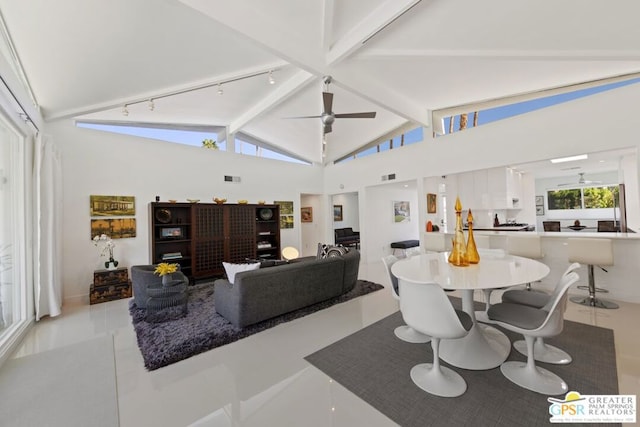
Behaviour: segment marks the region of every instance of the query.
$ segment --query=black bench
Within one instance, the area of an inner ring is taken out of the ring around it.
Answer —
[[[392,250],[393,248],[393,253],[395,256],[396,250],[400,249],[404,252],[402,253],[405,254],[407,249],[414,247],[419,247],[420,243],[419,240],[406,240],[404,241],[392,242],[391,245]]]

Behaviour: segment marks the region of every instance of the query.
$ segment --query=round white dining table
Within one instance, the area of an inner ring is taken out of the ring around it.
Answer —
[[[452,340],[442,340],[440,346],[440,355],[443,360],[456,367],[473,370],[487,370],[500,366],[507,358],[510,352],[510,341],[506,335],[494,327],[478,323],[475,314],[473,295],[475,290],[508,287],[537,281],[547,276],[550,270],[548,266],[536,260],[501,253],[480,251],[480,262],[466,267],[458,267],[448,263],[449,252],[426,253],[399,260],[392,266],[391,271],[396,277],[416,282],[434,282],[447,290],[457,290],[461,292],[463,310],[473,319],[473,326],[465,337]]]

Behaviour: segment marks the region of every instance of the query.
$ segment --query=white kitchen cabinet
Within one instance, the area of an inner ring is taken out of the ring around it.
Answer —
[[[459,198],[464,210],[468,209],[469,207],[474,208],[475,206],[474,179],[473,172],[468,172],[464,173],[458,174],[458,190],[457,195]],[[451,207],[454,208],[455,204],[455,196],[451,201]]]
[[[458,181],[458,190],[457,194],[463,206],[463,210],[472,209],[491,209],[491,203],[488,184],[488,177],[487,170],[476,171],[463,173],[457,175]],[[452,201],[455,202],[455,197]]]
[[[488,171],[486,170],[473,171],[474,198],[474,202],[472,208],[477,209],[491,209],[491,198],[488,183]]]
[[[492,168],[488,170],[488,187],[491,194],[491,209],[520,209],[522,205],[521,199],[522,195],[522,177],[520,173],[510,168]]]
[[[451,207],[455,202],[455,197],[458,196],[463,206],[463,211],[469,208],[477,210],[521,209],[522,205],[522,175],[513,169],[502,167],[457,174],[457,192],[453,196],[451,200]]]

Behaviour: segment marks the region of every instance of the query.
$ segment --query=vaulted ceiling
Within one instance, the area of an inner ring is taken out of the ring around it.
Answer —
[[[344,155],[406,123],[430,127],[431,111],[610,77],[640,72],[640,25],[640,2],[630,0],[585,2],[581,0],[518,2],[507,0],[464,1],[458,0],[89,0],[0,0],[0,9],[45,120],[82,117],[102,121],[205,125],[245,133],[311,162],[329,161]],[[334,94],[334,113],[377,111],[376,119],[336,119],[332,132],[326,135],[326,159],[322,153],[323,128],[320,119],[293,119],[289,117],[321,115],[325,75],[334,79],[327,89]],[[274,85],[268,83],[268,71],[273,70]],[[155,99],[153,112],[148,107],[148,99]],[[121,114],[126,103],[129,115]]]

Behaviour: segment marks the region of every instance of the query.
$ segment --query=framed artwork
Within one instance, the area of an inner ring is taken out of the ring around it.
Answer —
[[[539,216],[543,216],[544,214],[544,205],[536,205],[536,215]]]
[[[275,204],[279,205],[280,209],[280,229],[290,229],[294,228],[294,220],[293,216],[294,212],[294,206],[293,201],[274,201],[274,205]]]
[[[114,196],[90,195],[90,216],[135,216],[135,196]]]
[[[301,222],[313,222],[313,218],[312,207],[302,207],[301,210]]]
[[[427,193],[427,213],[436,213],[437,207],[436,198],[436,194],[431,193]]]
[[[136,218],[117,218],[113,219],[91,219],[91,239],[97,235],[104,234],[108,235],[111,239],[128,238],[136,237]]]
[[[334,221],[343,221],[343,206],[341,205],[333,205],[333,209]]]
[[[406,222],[410,220],[410,201],[393,201],[393,208],[394,222],[397,223]]]
[[[544,196],[540,195],[536,196],[535,197],[535,206],[544,205]]]

